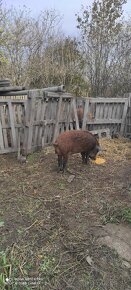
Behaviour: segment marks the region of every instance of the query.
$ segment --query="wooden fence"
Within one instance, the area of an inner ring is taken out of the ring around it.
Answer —
[[[6,100],[2,99],[0,99],[0,152],[1,154],[10,152],[14,152],[17,151],[18,145],[18,133],[21,127],[22,129],[24,125],[25,112],[26,110],[26,101],[24,100],[15,100],[7,99],[6,97]]]
[[[124,135],[125,126],[125,122],[128,108],[128,104],[129,102],[128,98],[92,98],[90,99],[86,99],[84,103],[84,111],[83,124],[82,129],[93,130],[101,129],[106,128],[104,127],[109,128],[111,133],[113,132],[114,133],[118,132],[122,135]]]
[[[77,107],[80,101],[83,105],[84,113],[82,129],[87,129],[91,131],[108,128],[112,132],[119,132],[122,136],[131,137],[131,110],[129,98],[75,98],[71,95],[63,92],[56,92],[41,90],[33,90],[28,92],[27,100],[20,100],[4,99],[0,99],[0,153],[14,152],[18,150],[18,136],[20,136],[22,152],[26,154],[30,153],[52,143],[58,135],[60,133],[66,130],[72,130],[74,125],[73,117],[75,121],[75,128],[79,130],[79,124],[77,114]]]

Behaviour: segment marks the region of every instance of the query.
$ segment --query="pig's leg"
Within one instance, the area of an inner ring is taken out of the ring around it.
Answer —
[[[61,159],[63,159],[61,155],[58,155],[58,172],[63,170],[63,160]]]
[[[85,162],[86,164],[85,160],[85,157],[86,153],[85,152],[81,152],[82,160],[83,165]]]
[[[89,155],[86,151],[85,156],[85,163],[87,164],[89,161]]]
[[[68,155],[64,155],[63,158],[62,162],[63,164],[62,163],[63,167],[63,172],[67,169]]]

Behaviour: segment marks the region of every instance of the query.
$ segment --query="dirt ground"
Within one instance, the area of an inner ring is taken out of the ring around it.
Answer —
[[[131,289],[131,269],[129,265],[123,264],[122,258],[118,255],[116,251],[104,245],[100,245],[97,241],[99,229],[103,228],[104,224],[111,223],[126,225],[130,232],[131,228],[131,219],[128,210],[131,210],[131,182],[130,178],[131,174],[131,142],[125,139],[114,139],[108,140],[104,139],[100,142],[105,151],[102,156],[107,160],[104,164],[98,165],[91,162],[87,165],[82,164],[80,155],[75,155],[70,158],[68,166],[71,171],[75,174],[75,178],[69,183],[69,173],[62,174],[57,172],[57,158],[52,147],[48,147],[40,152],[29,155],[27,164],[20,164],[17,160],[15,154],[0,156],[0,259],[0,281],[1,289],[13,289],[74,290],[127,290]],[[7,277],[11,279],[11,286],[4,286],[4,281]]]

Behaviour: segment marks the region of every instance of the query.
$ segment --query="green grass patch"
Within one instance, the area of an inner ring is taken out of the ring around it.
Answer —
[[[102,208],[102,215],[101,219],[103,223],[103,224],[112,223],[116,223],[125,222],[130,224],[131,222],[131,207],[127,207],[123,208],[123,209],[111,206],[108,204],[104,204]]]

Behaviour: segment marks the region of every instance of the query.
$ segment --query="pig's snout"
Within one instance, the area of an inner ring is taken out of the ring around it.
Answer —
[[[96,146],[95,149],[90,152],[89,156],[92,160],[96,160],[96,155],[99,154],[97,153],[101,151],[101,150],[100,146]]]

